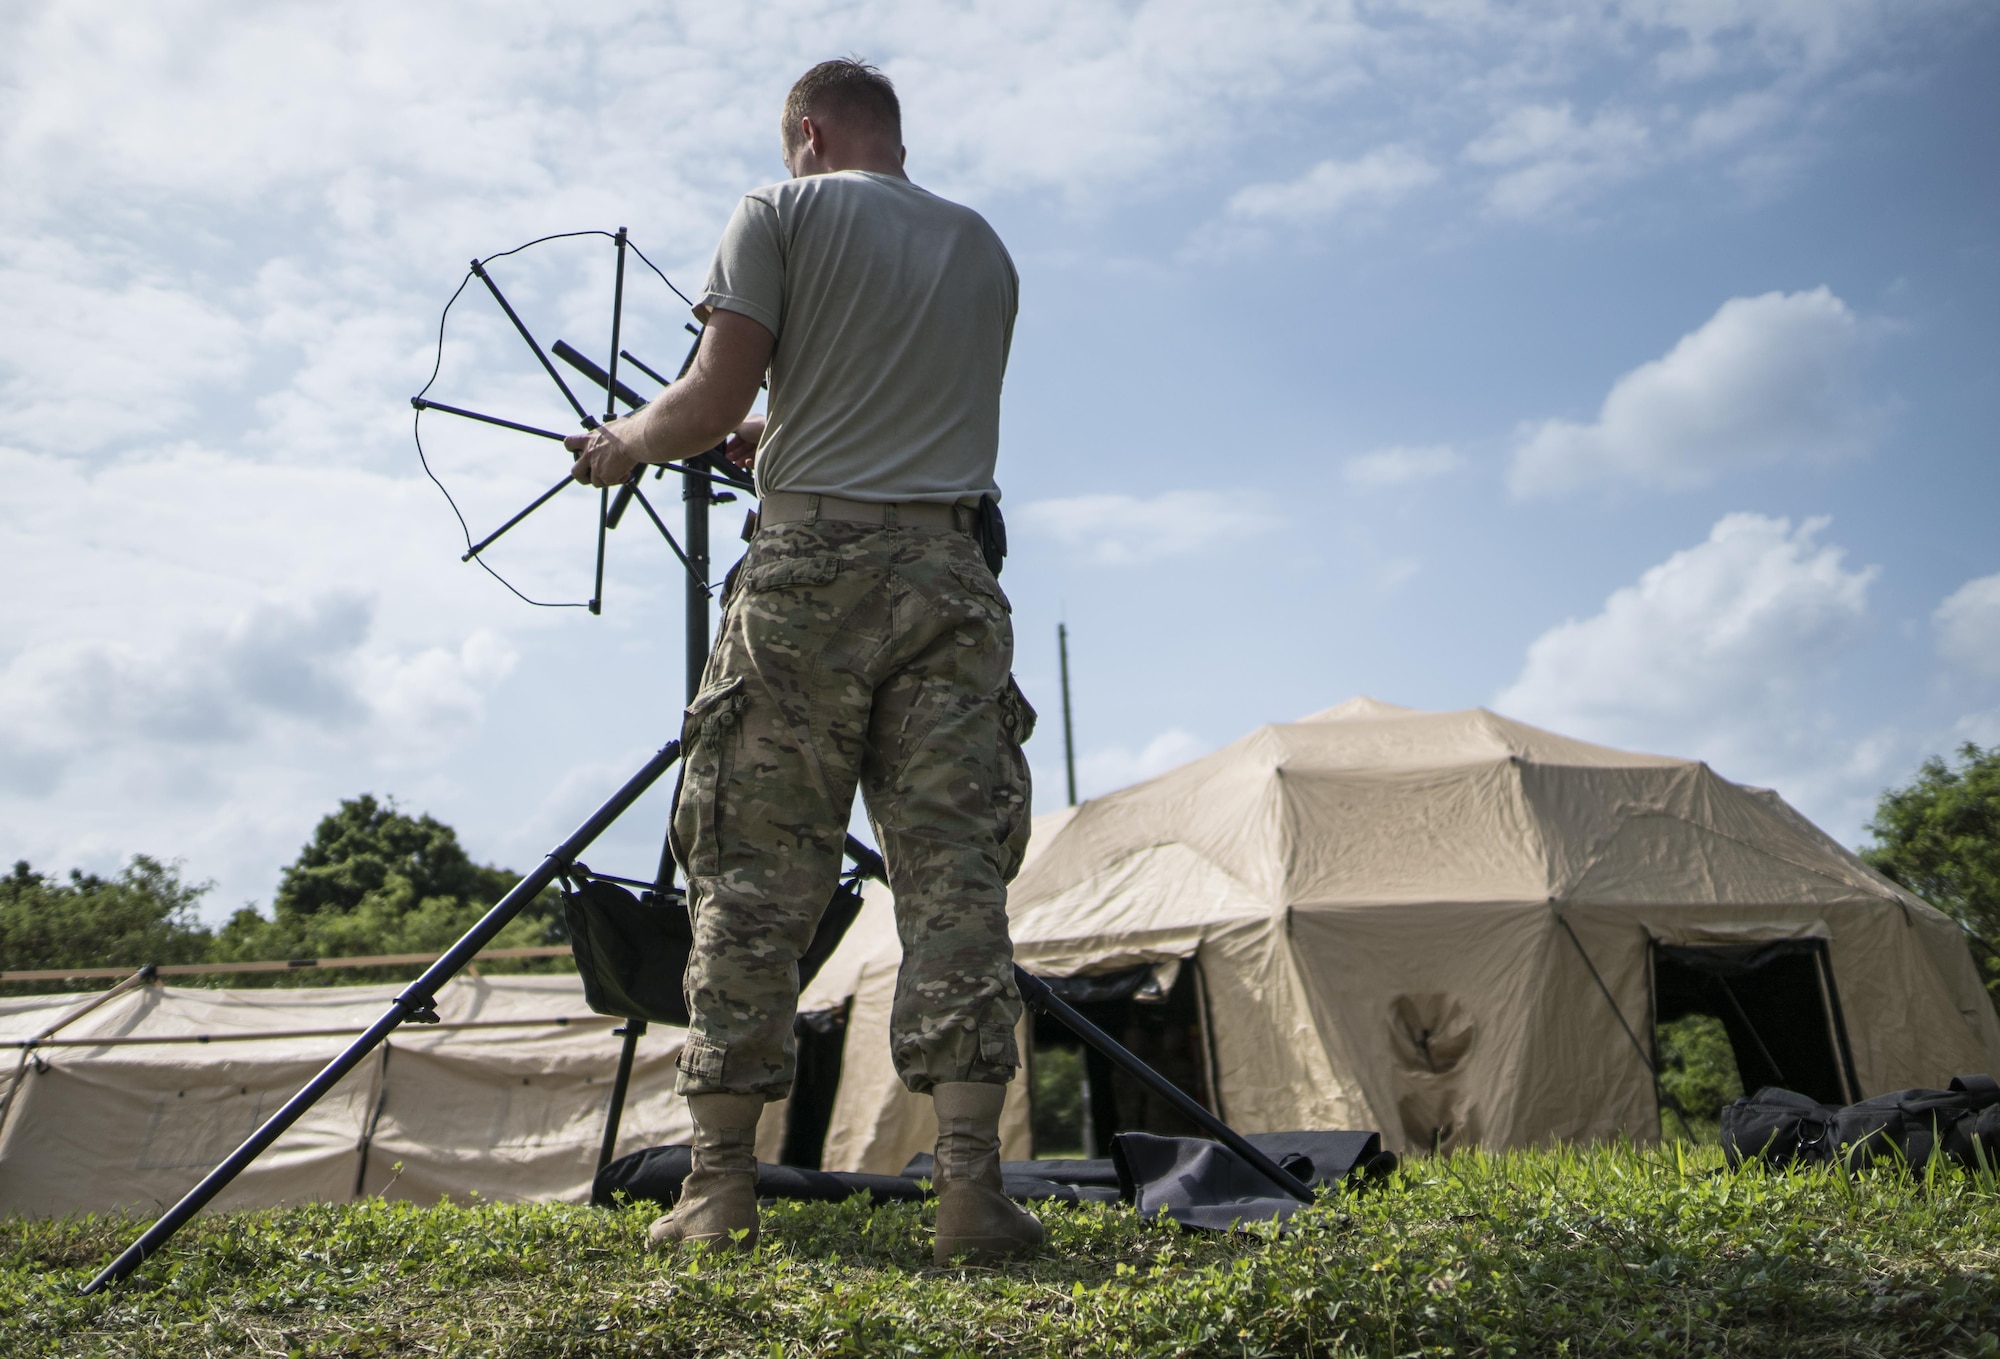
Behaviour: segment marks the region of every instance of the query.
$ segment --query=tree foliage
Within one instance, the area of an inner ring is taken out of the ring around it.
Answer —
[[[1885,876],[1954,917],[1971,933],[1974,955],[1990,990],[2000,997],[2000,745],[1985,750],[1969,742],[1960,748],[1955,767],[1936,757],[1925,762],[1912,784],[1884,792],[1868,829],[1876,842],[1862,851],[1862,858]]]
[[[1696,1012],[1658,1026],[1656,1038],[1660,1064],[1659,1083],[1692,1123],[1687,1129],[1675,1129],[1705,1138],[1710,1129],[1718,1127],[1721,1109],[1745,1093],[1730,1041],[1720,1018]]]
[[[347,800],[319,823],[297,860],[283,870],[269,916],[247,905],[215,932],[200,923],[196,906],[211,884],[182,882],[175,867],[138,855],[113,879],[73,871],[65,883],[22,863],[0,882],[0,970],[206,962],[238,962],[440,952],[460,936],[519,880],[510,870],[473,862],[452,828],[427,815],[411,816],[388,801],[365,795]],[[233,986],[355,983],[408,976],[411,967],[217,974],[212,981]],[[558,899],[551,890],[533,902],[493,942],[500,948],[566,943]],[[535,970],[566,964],[559,960],[524,965]],[[50,990],[56,983],[25,983],[26,990]],[[499,962],[495,970],[521,970],[524,964]]]
[[[509,871],[475,864],[460,843],[455,830],[427,814],[412,817],[370,794],[342,801],[337,810],[321,820],[296,861],[283,870],[273,905],[278,920],[293,920],[329,912],[352,912],[382,892],[403,893],[418,901],[447,898],[459,903],[497,901],[517,880]]]
[[[27,861],[17,861],[10,875],[0,879],[0,970],[119,966],[204,961],[213,938],[197,917],[197,905],[211,884],[183,882],[176,866],[137,855],[111,879],[73,870],[66,881],[35,871]],[[51,983],[29,984],[28,990],[47,990]]]
[[[343,801],[335,812],[322,819],[296,861],[283,870],[269,918],[248,907],[237,911],[216,937],[216,960],[359,956],[440,951],[453,942],[513,886],[519,876],[506,869],[475,864],[460,843],[455,830],[428,815],[410,816],[388,801],[367,795]],[[502,932],[492,947],[530,946],[565,942],[554,894],[545,893]],[[328,982],[373,979],[353,972],[281,975],[289,985],[307,979]]]

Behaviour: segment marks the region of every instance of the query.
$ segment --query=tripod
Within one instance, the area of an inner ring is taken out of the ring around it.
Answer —
[[[131,1275],[402,1023],[437,1023],[436,992],[463,968],[539,893],[557,879],[598,877],[578,863],[580,855],[681,757],[680,742],[670,741],[392,1002],[388,1011],[327,1065],[83,1288],[93,1294]],[[714,492],[716,484],[750,488],[717,448],[682,463],[661,466],[682,475],[686,545],[677,542],[639,487],[643,464],[613,496],[601,491],[597,532],[595,589],[588,610],[601,613],[605,538],[632,500],[637,500],[678,556],[686,572],[686,689],[690,703],[699,689],[709,650],[709,516],[712,505],[735,497]],[[1230,1149],[1287,1195],[1309,1203],[1313,1192],[1216,1116],[1064,1002],[1045,982],[1016,965],[1013,975],[1026,1005],[1054,1019]],[[665,386],[669,381],[619,347],[627,234],[622,227],[613,237],[618,251],[610,364],[602,369],[559,339],[553,352],[606,392],[606,420],[619,400],[636,409],[645,403],[616,376],[620,356]],[[623,1038],[598,1161],[600,1171],[613,1155],[643,1021],[629,1018],[618,1032]],[[484,267],[494,256],[473,262],[467,278],[480,277],[588,429],[600,422],[587,413]],[[421,393],[411,401],[419,413],[431,409],[560,441],[559,433],[429,400]],[[844,843],[857,875],[890,882],[882,856],[849,835]],[[567,476],[475,546],[467,536],[469,560],[573,482]],[[669,834],[648,894],[657,902],[671,895],[675,866]],[[697,348],[691,347],[679,375],[691,365]]]

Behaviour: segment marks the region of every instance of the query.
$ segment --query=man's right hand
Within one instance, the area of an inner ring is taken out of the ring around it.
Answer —
[[[757,451],[766,426],[766,416],[753,414],[747,417],[728,438],[724,446],[724,455],[733,465],[742,470],[749,471],[754,469]]]

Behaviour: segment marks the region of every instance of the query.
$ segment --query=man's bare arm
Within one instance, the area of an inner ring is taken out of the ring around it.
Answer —
[[[742,429],[769,364],[776,338],[761,323],[738,313],[717,309],[710,317],[693,364],[686,375],[640,411],[564,441],[569,450],[579,454],[571,473],[577,480],[599,486],[620,485],[640,463],[678,461],[705,451]]]

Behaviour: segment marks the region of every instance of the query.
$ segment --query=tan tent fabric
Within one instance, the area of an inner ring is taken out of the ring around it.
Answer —
[[[494,1200],[587,1200],[620,1043],[612,1021],[589,1013],[574,975],[457,978],[440,991],[437,1008],[444,1024],[570,1018],[572,1023],[459,1029],[404,1024],[216,1200],[218,1210],[375,1194],[424,1202],[475,1193]],[[365,1027],[384,1012],[400,986],[219,990],[151,985],[115,998],[56,1035],[62,1039],[210,1034],[210,1042],[44,1047],[26,1064],[0,1130],[0,1211],[39,1215],[127,1208],[151,1212],[176,1200],[351,1040],[336,1036],[234,1040],[230,1036]],[[688,1139],[686,1103],[671,1093],[682,1030],[653,1027],[641,1041],[620,1130],[619,1152]],[[35,1035],[89,997],[71,995],[0,998],[0,1037],[14,1042]]]
[[[1262,727],[1214,754],[1054,818],[1037,818],[1035,842],[1009,903],[1019,961],[1042,975],[1080,975],[1192,957],[1202,970],[1222,1115],[1244,1131],[1321,1127],[1377,1128],[1395,1149],[1658,1135],[1650,1069],[1650,940],[1670,945],[1826,939],[1861,1094],[1941,1082],[1959,1072],[2000,1069],[2000,1031],[1957,926],[1883,879],[1768,791],[1736,786],[1696,761],[1620,752],[1539,730],[1481,709],[1431,714],[1360,698],[1294,723]],[[883,1045],[851,1029],[826,1163],[832,1169],[886,1169],[906,1143],[881,1131],[897,1098]],[[897,959],[885,901],[831,959],[806,1004],[868,1013]]]

